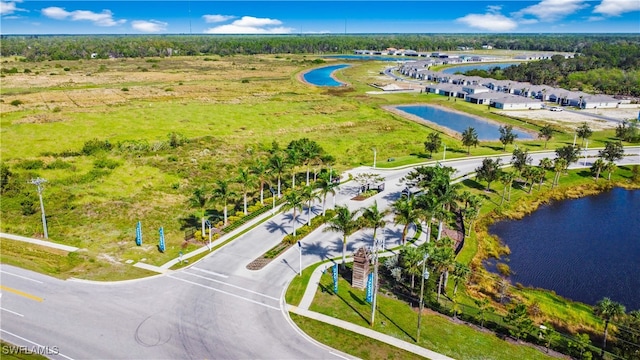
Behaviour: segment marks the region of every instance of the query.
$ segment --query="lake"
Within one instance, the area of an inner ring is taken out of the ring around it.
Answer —
[[[476,131],[478,135],[478,139],[482,141],[490,141],[499,140],[500,136],[498,124],[492,122],[484,121],[480,119],[455,112],[443,110],[435,107],[424,105],[411,105],[409,106],[396,106],[397,109],[419,117],[428,121],[447,128],[459,133],[461,133],[469,127],[473,127]],[[521,130],[514,128],[513,133],[518,135],[516,139],[534,139],[533,135]]]
[[[514,274],[510,277],[513,283],[553,290],[563,297],[593,305],[606,296],[625,305],[628,311],[640,309],[640,190],[615,189],[598,195],[555,202],[541,207],[535,212],[521,220],[499,222],[489,227],[490,233],[498,236],[512,250],[507,262]]]
[[[346,64],[342,64],[338,65],[335,65],[323,67],[311,70],[303,75],[304,80],[309,83],[316,86],[323,86],[334,87],[343,86],[344,84],[338,81],[331,77],[331,75],[334,71],[350,66]]]
[[[517,62],[513,62],[511,63],[489,63],[491,64],[484,63],[480,63],[469,65],[456,66],[440,70],[440,72],[448,74],[453,74],[457,72],[463,73],[467,71],[474,70],[487,70],[492,69],[496,67],[503,69],[510,66],[522,64]]]

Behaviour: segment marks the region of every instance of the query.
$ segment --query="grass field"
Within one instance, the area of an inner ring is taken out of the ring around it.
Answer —
[[[371,95],[369,83],[380,82],[380,71],[389,64],[377,62],[354,62],[352,66],[339,71],[336,76],[352,85],[346,88],[324,89],[303,84],[296,78],[299,73],[317,66],[315,56],[285,55],[252,56],[60,61],[29,63],[6,59],[0,66],[18,67],[18,74],[3,74],[0,92],[0,156],[13,175],[9,190],[3,191],[1,230],[27,236],[42,236],[42,229],[35,186],[28,184],[29,179],[40,177],[46,179],[43,196],[47,214],[49,235],[53,240],[85,249],[88,261],[76,264],[86,278],[105,278],[104,269],[131,261],[144,261],[157,266],[203,244],[184,243],[184,230],[198,226],[198,219],[188,201],[196,187],[204,186],[211,190],[216,179],[233,179],[240,167],[263,155],[275,140],[283,148],[292,140],[309,137],[337,159],[334,168],[338,171],[372,163],[371,147],[377,147],[378,165],[385,168],[425,161],[423,141],[432,129],[384,110],[381,106],[417,103],[433,103],[537,131],[537,125],[492,113],[483,106],[478,107],[464,102],[447,102],[446,98],[416,93]],[[466,151],[455,137],[442,135],[447,147],[447,158],[466,157]],[[470,150],[473,156],[502,153],[502,144],[488,142]],[[82,152],[84,145],[93,139],[113,145],[111,151],[88,154]],[[549,149],[572,142],[572,134],[557,133],[548,145]],[[142,247],[134,246],[136,221],[142,221],[144,239]],[[212,200],[206,208],[214,220],[219,218],[223,205]],[[163,226],[167,247],[164,253],[157,252],[158,229]],[[604,132],[592,135],[590,145],[597,146],[612,135]],[[541,139],[520,143],[531,150],[543,148]],[[77,276],[70,265],[61,268],[59,276]],[[241,209],[241,201],[236,197],[232,203],[231,216]],[[170,146],[170,134],[176,134],[181,141],[180,146]],[[257,189],[249,194],[251,204],[257,200]],[[138,276],[137,270],[127,276],[126,271],[117,278]]]

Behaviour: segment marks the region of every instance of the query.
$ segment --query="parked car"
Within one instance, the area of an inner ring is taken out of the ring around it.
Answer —
[[[552,107],[551,106],[550,111],[554,111],[558,112],[563,111],[563,108],[559,107]]]

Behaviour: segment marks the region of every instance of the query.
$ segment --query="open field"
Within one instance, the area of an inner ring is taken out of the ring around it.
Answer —
[[[418,93],[366,94],[374,88],[367,84],[381,81],[380,72],[389,63],[375,62],[353,62],[354,66],[338,71],[337,78],[351,85],[345,88],[325,89],[307,85],[297,80],[298,73],[324,64],[312,56],[293,55],[225,56],[139,59],[27,62],[3,59],[1,67],[17,67],[17,73],[3,74],[0,92],[0,157],[13,175],[13,180],[3,192],[1,231],[28,236],[41,236],[42,232],[36,187],[27,183],[31,178],[40,177],[47,179],[43,193],[51,240],[86,249],[87,260],[80,266],[64,266],[58,277],[107,278],[109,267],[125,268],[118,278],[127,278],[126,261],[143,261],[157,265],[202,245],[184,241],[184,231],[199,226],[199,220],[188,200],[196,187],[205,186],[210,192],[216,179],[234,179],[238,169],[265,155],[275,141],[283,149],[290,141],[306,137],[315,141],[336,159],[333,167],[339,171],[372,162],[371,147],[376,146],[380,166],[396,166],[425,160],[423,141],[432,129],[384,110],[383,106],[423,102],[432,103],[536,132],[539,125],[524,120],[504,117],[485,108]],[[447,147],[447,158],[466,157],[466,150],[455,137],[442,135]],[[473,155],[497,154],[503,150],[499,142],[488,142],[470,150]],[[85,153],[82,148],[94,139],[114,147],[107,152]],[[558,132],[548,144],[548,148],[572,142],[573,134]],[[213,200],[207,207],[207,213],[216,223],[221,217],[222,203]],[[600,146],[611,137],[612,131],[593,134],[589,147]],[[145,240],[142,247],[135,246],[135,222],[142,221]],[[160,254],[154,246],[163,226],[168,250]],[[521,143],[532,150],[541,149],[544,143],[537,139]],[[230,215],[241,209],[241,201],[236,196],[231,203]],[[250,205],[256,203],[257,188],[249,193]],[[139,272],[131,270],[129,277],[139,276]],[[286,188],[291,176],[284,176]]]

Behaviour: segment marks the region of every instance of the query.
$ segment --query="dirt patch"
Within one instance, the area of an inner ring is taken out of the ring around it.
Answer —
[[[595,131],[614,129],[618,126],[618,122],[601,119],[589,116],[593,114],[607,117],[621,121],[624,120],[637,118],[640,106],[635,108],[592,109],[579,110],[579,113],[572,112],[568,111],[554,112],[544,109],[538,110],[504,111],[494,111],[498,114],[509,116],[514,116],[523,119],[548,123],[564,129],[572,130],[581,124],[585,122]]]

